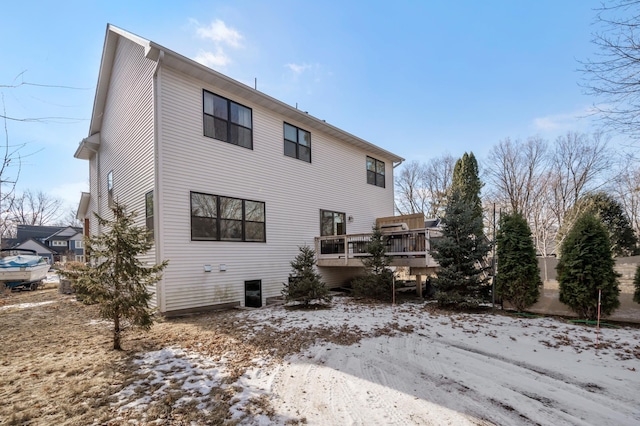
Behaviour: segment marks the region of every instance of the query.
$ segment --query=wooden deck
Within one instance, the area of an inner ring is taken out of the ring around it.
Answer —
[[[438,265],[430,255],[431,239],[440,236],[440,231],[436,229],[426,228],[403,231],[384,232],[387,239],[387,255],[392,256],[392,266],[408,266],[416,270],[437,268]],[[317,255],[317,265],[321,267],[353,267],[362,266],[362,258],[368,256],[366,248],[372,234],[353,234],[319,237],[315,237],[315,248]]]

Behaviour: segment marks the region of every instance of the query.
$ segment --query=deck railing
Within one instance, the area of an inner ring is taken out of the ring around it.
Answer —
[[[405,258],[424,259],[424,266],[429,267],[438,266],[429,254],[431,239],[440,235],[439,229],[417,229],[417,230],[385,232],[387,251],[387,255],[397,258]],[[367,246],[372,236],[371,232],[366,234],[352,234],[332,236],[316,237],[315,242],[318,261],[333,259],[344,259],[344,264],[348,266],[349,260],[368,256]]]

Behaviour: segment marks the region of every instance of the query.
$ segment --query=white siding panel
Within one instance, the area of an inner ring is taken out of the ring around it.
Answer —
[[[153,132],[154,118],[153,107],[152,76],[156,63],[144,57],[144,48],[124,38],[120,38],[117,46],[104,113],[99,152],[91,161],[90,185],[91,189],[90,221],[92,234],[103,231],[98,226],[92,212],[96,212],[104,218],[112,218],[111,212],[108,207],[107,184],[107,175],[112,169],[114,186],[114,199],[126,206],[128,212],[137,212],[136,225],[145,227],[144,194],[154,188],[154,157]],[[153,250],[143,257],[142,261],[155,262],[155,254]]]
[[[386,162],[387,188],[380,188],[366,183],[366,152],[315,131],[311,133],[312,164],[284,156],[283,150],[283,119],[276,114],[165,68],[162,75],[161,116],[160,122],[162,126],[160,182],[164,202],[160,205],[163,237],[163,256],[171,261],[164,275],[166,311],[188,309],[223,303],[239,302],[244,305],[244,280],[262,279],[263,298],[278,295],[290,271],[290,262],[297,254],[299,245],[313,246],[315,237],[320,234],[320,209],[339,211],[355,219],[347,225],[347,233],[369,232],[377,217],[393,215],[392,162],[388,159],[375,157]],[[267,243],[190,241],[190,190],[266,202]],[[202,123],[202,93],[203,87],[253,109],[253,151],[203,136]],[[334,283],[340,280],[333,270],[327,277]],[[206,264],[212,265],[213,272],[203,272]],[[219,264],[226,264],[226,272],[219,271]]]

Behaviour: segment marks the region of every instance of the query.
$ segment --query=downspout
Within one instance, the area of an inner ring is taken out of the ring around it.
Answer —
[[[161,230],[161,213],[160,209],[162,194],[160,180],[161,173],[160,172],[161,158],[160,141],[161,139],[159,134],[160,130],[161,104],[160,99],[161,89],[160,85],[161,81],[160,75],[161,67],[164,57],[164,51],[160,50],[158,56],[156,66],[153,73],[153,98],[154,114],[153,118],[154,122],[153,126],[154,130],[153,134],[154,144],[154,179],[153,198],[155,258],[155,264],[162,263],[163,241]],[[164,289],[164,277],[156,283],[156,300],[157,308],[162,312],[166,312]]]

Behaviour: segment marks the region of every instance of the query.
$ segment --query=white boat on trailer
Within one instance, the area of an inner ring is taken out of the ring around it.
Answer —
[[[34,250],[24,249],[2,249],[0,252],[0,282],[10,289],[21,288],[28,288],[34,291],[39,285],[41,280],[45,278],[50,266],[45,259],[38,255]]]

